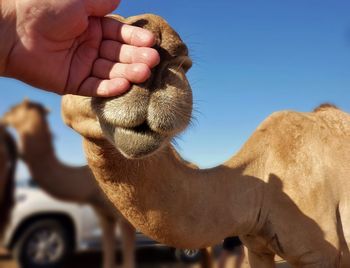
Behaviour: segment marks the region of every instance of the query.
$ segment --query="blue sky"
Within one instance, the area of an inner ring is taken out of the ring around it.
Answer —
[[[194,65],[188,76],[193,89],[196,110],[194,114],[196,119],[192,127],[177,140],[179,152],[186,158],[204,167],[213,166],[223,161],[236,152],[261,121],[274,111],[289,109],[304,111],[309,111],[322,102],[332,102],[350,113],[350,1],[322,0],[246,1],[218,0],[214,1],[184,0],[171,1],[157,0],[125,0],[116,12],[125,16],[147,13],[154,13],[162,16],[178,31],[189,47]],[[82,150],[80,137],[64,126],[60,117],[60,96],[39,91],[14,80],[0,78],[0,114],[25,97],[45,103],[52,111],[49,118],[55,138],[55,144],[59,157],[66,162],[79,165],[85,162]],[[26,176],[22,168],[19,177]]]

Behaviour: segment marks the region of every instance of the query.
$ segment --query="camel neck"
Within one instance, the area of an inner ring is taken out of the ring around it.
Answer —
[[[232,235],[249,233],[256,227],[256,220],[263,197],[262,189],[256,179],[243,174],[246,168],[247,162],[232,159],[226,164],[210,169],[203,170],[191,167],[176,154],[170,146],[165,148],[154,156],[141,160],[127,160],[122,156],[110,145],[104,142],[100,143],[85,140],[85,147],[89,163],[97,179],[109,198],[132,224],[142,231],[161,242],[166,244],[187,247],[202,247],[220,242],[224,238]],[[219,225],[221,230],[216,230]]]
[[[28,127],[23,129],[19,128],[17,129],[19,133],[21,145],[22,155],[25,161],[30,161],[32,160],[38,163],[40,162],[43,163],[50,161],[51,162],[55,162],[59,161],[56,158],[51,134],[46,120],[42,119],[40,123],[30,128]]]
[[[39,120],[34,120],[28,123],[28,125],[22,128],[17,128],[20,138],[22,158],[28,166],[33,179],[44,189],[52,195],[58,198],[69,201],[86,202],[87,199],[96,194],[96,183],[90,171],[86,166],[78,167],[73,167],[62,163],[56,156],[49,127],[47,122],[43,117]]]

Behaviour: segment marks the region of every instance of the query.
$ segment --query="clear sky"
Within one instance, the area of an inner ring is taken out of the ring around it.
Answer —
[[[322,102],[332,102],[350,113],[350,1],[346,0],[263,0],[242,1],[228,0],[179,0],[175,1],[155,0],[125,0],[116,12],[124,16],[146,13],[154,13],[162,16],[177,30],[189,47],[194,65],[188,76],[192,85],[196,107],[194,125],[176,141],[179,151],[186,158],[204,167],[212,166],[223,161],[236,152],[261,121],[274,111],[288,109],[303,111],[309,111]],[[85,163],[80,137],[64,126],[60,117],[60,96],[36,90],[16,81],[0,78],[0,114],[4,113],[10,106],[19,102],[25,97],[45,103],[52,111],[49,118],[55,138],[55,144],[59,157],[66,162],[76,164]],[[22,168],[19,177],[26,176]]]

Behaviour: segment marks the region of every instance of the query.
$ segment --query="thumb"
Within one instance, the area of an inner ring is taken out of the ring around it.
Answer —
[[[84,0],[86,8],[87,11],[89,16],[96,16],[101,17],[113,12],[118,6],[120,2],[120,0]]]

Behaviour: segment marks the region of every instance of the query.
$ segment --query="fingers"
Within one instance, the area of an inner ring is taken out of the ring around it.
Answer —
[[[151,68],[155,67],[160,61],[160,57],[157,51],[150,47],[155,44],[155,37],[150,31],[137,27],[127,25],[108,17],[101,18],[102,25],[103,39],[100,48],[99,57],[95,62],[93,66],[91,76],[84,81],[79,88],[77,94],[85,96],[89,96],[110,97],[122,94],[128,90],[132,83],[143,83],[151,76]],[[110,12],[119,4],[119,0],[86,0],[89,4],[89,9],[94,16],[102,16]]]
[[[86,96],[99,97],[110,97],[120,95],[126,92],[130,87],[130,83],[141,83],[145,81],[150,77],[151,73],[149,67],[145,64],[130,64],[116,63],[103,59],[99,59],[95,62],[92,73],[92,76],[87,78],[82,84],[78,90],[78,95]]]
[[[112,18],[106,17],[102,19],[103,39],[113,40],[117,41],[134,46],[143,47],[152,47],[155,43],[155,38],[153,34],[149,31],[142,28],[124,24]]]
[[[104,59],[98,59],[95,63],[92,72],[92,76],[88,77],[82,84],[78,90],[77,94],[82,96],[103,97],[110,97],[120,95],[126,92],[130,87],[130,83],[141,83],[147,80],[151,74],[149,67],[145,64],[140,63],[132,64],[115,63]]]
[[[86,8],[87,11],[90,16],[95,16],[99,17],[104,16],[108,14],[113,12],[118,6],[120,2],[120,0],[84,0]]]
[[[123,78],[117,78],[109,80],[105,80],[94,77],[89,77],[83,82],[78,91],[77,95],[96,97],[110,97],[120,95],[127,91],[130,87],[130,85],[129,81]]]
[[[130,64],[116,63],[103,59],[98,59],[95,63],[93,68],[92,75],[99,78],[104,79],[113,79],[122,78],[127,80],[133,83],[141,83],[145,81],[150,77],[151,73],[150,69],[146,64],[138,63]]]
[[[106,40],[101,43],[100,52],[100,57],[108,60],[113,61],[124,63],[141,63],[145,64],[151,68],[152,68],[159,64],[160,60],[159,54],[155,49],[149,48],[143,48],[127,45],[123,45],[117,41]]]

